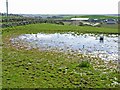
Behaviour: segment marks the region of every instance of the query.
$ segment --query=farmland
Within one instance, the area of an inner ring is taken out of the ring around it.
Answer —
[[[118,29],[104,27],[100,27],[80,26],[60,25],[54,24],[48,24],[45,23],[41,24],[33,24],[22,26],[18,26],[6,28],[2,29],[3,51],[2,69],[2,73],[3,79],[2,80],[3,88],[78,88],[76,87],[83,88],[116,88],[120,85],[118,83],[120,82],[118,78],[119,76],[117,64],[112,61],[107,62],[107,63],[99,58],[97,58],[89,56],[85,56],[82,54],[73,52],[72,54],[70,53],[59,52],[49,51],[40,51],[36,49],[27,50],[25,47],[17,48],[12,45],[10,41],[10,38],[16,37],[19,35],[23,34],[42,33],[63,33],[67,32],[84,33],[94,33],[99,34],[97,33],[114,34],[118,34]]]
[[[100,26],[104,28],[109,28],[118,29],[119,24],[111,24],[113,25],[109,24],[104,24]]]
[[[64,18],[64,19],[77,18],[85,18],[98,19],[107,19],[111,18],[114,19],[118,19],[120,17],[115,16],[111,16],[99,15],[80,15],[82,16],[77,15],[75,16],[69,16]]]

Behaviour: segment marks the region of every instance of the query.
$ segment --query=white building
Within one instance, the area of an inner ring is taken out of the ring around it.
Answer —
[[[86,22],[86,24],[89,20],[89,18],[73,18],[69,19],[73,22],[70,22],[74,25],[79,25],[80,22]]]
[[[88,21],[90,19],[88,18],[71,18],[71,20],[76,21]]]

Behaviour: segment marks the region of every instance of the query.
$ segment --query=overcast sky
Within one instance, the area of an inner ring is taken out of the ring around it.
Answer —
[[[8,0],[9,2],[9,13],[18,14],[117,14],[118,12],[118,3],[120,0]],[[5,4],[6,4],[6,0],[0,0],[0,12],[4,12],[6,11],[6,7]]]

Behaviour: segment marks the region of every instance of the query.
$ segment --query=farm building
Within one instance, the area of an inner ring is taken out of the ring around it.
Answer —
[[[114,19],[107,19],[106,22],[108,24],[116,24],[118,22]]]
[[[71,18],[72,21],[89,21],[89,18]]]
[[[70,19],[72,24],[75,25],[79,25],[79,24],[81,21],[88,22],[89,22],[89,18],[72,18]]]
[[[101,23],[103,21],[100,19],[89,19],[89,22],[94,23]]]

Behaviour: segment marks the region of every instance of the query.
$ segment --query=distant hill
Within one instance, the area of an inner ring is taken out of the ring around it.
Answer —
[[[117,16],[105,15],[84,15],[80,16],[75,16],[65,17],[64,19],[77,18],[85,18],[98,19],[106,19],[110,18],[113,19],[117,19],[119,17]]]
[[[107,16],[120,16],[120,14],[104,14]]]
[[[19,17],[19,18],[23,16],[24,17],[39,17],[39,16],[43,18],[51,17],[56,16],[57,17],[61,17],[61,19],[65,19],[78,18],[85,18],[98,19],[109,19],[107,18],[117,19],[119,15],[119,17],[120,17],[120,13],[118,16],[118,14],[95,14],[97,15],[93,14],[95,15],[91,14],[15,14],[17,15],[13,14],[8,17]],[[3,15],[2,18],[5,18],[5,15]],[[1,15],[0,14],[0,16],[1,16]]]

